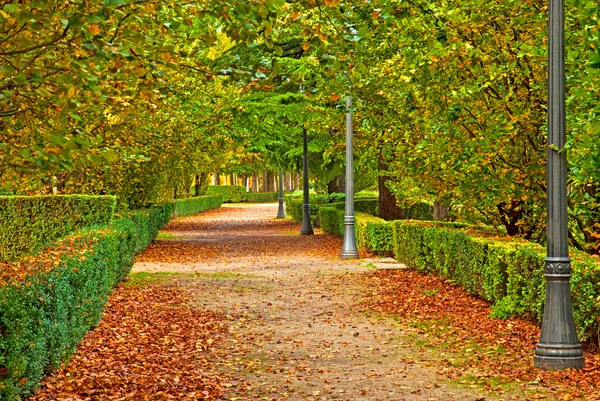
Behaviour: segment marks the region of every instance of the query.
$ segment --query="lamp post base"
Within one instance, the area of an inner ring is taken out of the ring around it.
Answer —
[[[346,251],[342,250],[340,254],[340,258],[343,259],[357,259],[359,256],[357,251]]]
[[[284,198],[279,198],[279,202],[277,218],[280,219],[285,219],[286,217],[284,205]]]
[[[584,366],[584,356],[572,357],[556,357],[542,356],[534,355],[534,367],[539,369],[550,370],[562,370],[570,368],[577,369],[582,369]]]

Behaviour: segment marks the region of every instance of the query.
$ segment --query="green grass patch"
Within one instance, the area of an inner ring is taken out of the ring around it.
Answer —
[[[162,284],[170,280],[171,278],[184,275],[182,273],[168,272],[159,272],[155,273],[143,272],[133,272],[128,275],[124,285],[131,286],[144,286],[152,284]]]
[[[168,240],[172,239],[181,238],[169,232],[159,232],[157,236],[156,237],[157,240]]]

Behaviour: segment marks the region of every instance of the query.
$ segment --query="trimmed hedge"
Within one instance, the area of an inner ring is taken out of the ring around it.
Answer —
[[[517,316],[540,322],[543,314],[543,305],[545,300],[544,259],[546,255],[545,249],[533,243],[504,240],[497,237],[481,237],[477,231],[474,235],[455,228],[448,224],[425,224],[412,221],[392,221],[394,251],[396,259],[419,271],[438,274],[455,282],[472,294],[480,297],[492,303],[493,315],[500,317]],[[600,267],[598,259],[572,250],[573,268],[571,287],[574,317],[580,339],[584,341],[597,336],[600,331]]]
[[[181,217],[188,216],[200,213],[206,210],[217,208],[221,206],[222,202],[222,197],[219,195],[210,195],[206,196],[202,196],[183,199],[174,200],[174,217]]]
[[[248,192],[245,196],[245,201],[249,203],[267,203],[277,201],[279,196],[278,192],[266,192],[262,193],[256,192]]]
[[[13,261],[24,255],[35,253],[56,240],[84,227],[107,225],[113,218],[116,202],[116,198],[111,196],[52,195],[31,197],[21,196],[0,196],[0,261]]]
[[[134,262],[135,255],[151,243],[159,231],[175,214],[184,215],[220,206],[221,196],[206,196],[170,202],[145,209],[131,211],[119,216],[107,226],[83,229],[57,241],[51,246],[33,256],[28,256],[16,262],[7,263],[0,272],[0,400],[18,400],[30,393],[36,388],[44,375],[56,368],[74,352],[77,344],[89,330],[97,325],[112,288],[128,274]],[[20,276],[14,275],[15,271],[21,272]]]
[[[218,186],[208,186],[207,190],[206,195],[221,195],[223,203],[236,203],[243,202],[246,197],[246,188],[243,186],[233,186],[222,185]]]
[[[172,214],[172,202],[164,205],[129,213],[127,218],[119,218],[106,227],[84,229],[58,241],[35,256],[30,256],[11,265],[18,269],[25,265],[29,272],[22,278],[5,277],[0,288],[0,363],[0,400],[17,400],[35,389],[44,375],[57,367],[74,352],[76,345],[90,329],[98,324],[105,304],[113,287],[127,275],[131,268],[136,253]]]
[[[343,210],[345,209],[345,198],[344,194],[335,193],[330,195],[310,195],[310,210],[311,220],[313,224],[320,225],[318,220],[320,207],[325,206],[331,206]],[[301,222],[303,213],[303,197],[287,195],[284,198],[286,211],[293,221]],[[354,200],[355,211],[362,212],[374,215],[378,214],[378,198],[367,198],[359,197]]]
[[[359,212],[355,214],[355,231],[357,246],[360,249],[379,254],[390,254],[392,250],[392,239],[393,235],[391,222],[386,221],[380,218],[364,213]],[[319,210],[319,223],[322,230],[330,234],[342,237],[344,233],[344,219],[345,211],[339,208],[339,204],[323,205]]]

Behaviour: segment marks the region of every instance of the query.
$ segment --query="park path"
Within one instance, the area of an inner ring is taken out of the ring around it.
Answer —
[[[69,363],[44,381],[32,401],[135,400],[390,400],[463,401],[480,400],[527,400],[540,389],[531,384],[484,386],[469,378],[470,366],[457,375],[452,366],[463,357],[443,347],[430,347],[432,332],[402,318],[376,311],[367,305],[378,297],[373,268],[360,260],[340,261],[341,239],[317,231],[315,236],[299,236],[300,225],[291,221],[275,219],[277,204],[229,205],[197,215],[171,221],[151,246],[139,256],[128,281],[118,287],[112,295],[100,325],[88,334]],[[543,400],[556,399],[549,395],[542,395]]]
[[[138,260],[133,272],[165,272],[196,273],[177,278],[177,283],[190,289],[198,306],[203,309],[224,314],[229,332],[224,338],[222,352],[216,362],[218,368],[229,380],[224,384],[226,400],[458,400],[510,399],[507,393],[489,394],[448,380],[435,358],[423,351],[414,332],[394,320],[361,307],[358,302],[369,292],[361,283],[361,275],[372,270],[357,261],[343,261],[338,258],[342,239],[318,232],[316,236],[299,236],[300,225],[287,220],[275,220],[276,204],[258,205],[227,205],[197,216],[176,220],[165,227],[163,239],[154,243]]]

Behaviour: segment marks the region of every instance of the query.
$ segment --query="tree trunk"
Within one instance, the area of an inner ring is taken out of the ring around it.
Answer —
[[[266,175],[266,185],[265,192],[274,192],[273,184],[274,182],[274,174],[271,172],[267,172]]]
[[[340,175],[331,180],[328,184],[328,194],[337,193],[345,193],[345,177],[342,175]]]
[[[262,192],[267,192],[268,180],[267,172],[263,172],[262,177],[261,193]]]
[[[221,185],[220,182],[220,176],[218,171],[214,173],[213,178],[213,185]]]
[[[437,221],[443,221],[447,218],[449,210],[450,209],[446,206],[442,206],[444,205],[438,200],[437,199],[434,203],[433,214],[433,219]]]
[[[256,192],[255,193],[259,191],[259,184],[258,177],[257,173],[253,173],[252,176],[252,192]]]
[[[388,166],[383,160],[379,159],[378,162],[379,174],[378,178],[379,200],[379,216],[385,220],[396,220],[405,218],[404,210],[398,206],[396,197],[385,184],[391,178],[385,174],[388,172]]]
[[[293,190],[297,190],[299,187],[299,175],[296,171],[294,174],[293,172],[293,186],[292,184]]]

